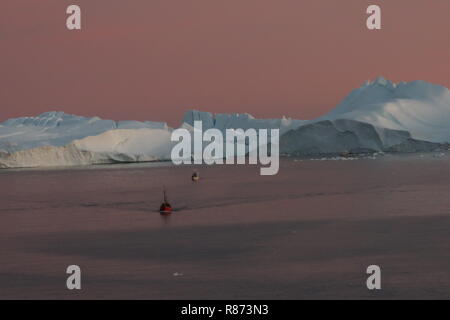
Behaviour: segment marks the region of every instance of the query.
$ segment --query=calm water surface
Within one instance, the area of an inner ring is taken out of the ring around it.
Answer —
[[[202,180],[198,184],[190,181],[193,166],[174,167],[170,163],[105,166],[63,169],[0,171],[0,298],[51,298],[74,299],[80,298],[207,299],[242,299],[379,298],[450,298],[450,154],[429,154],[405,156],[385,156],[375,160],[333,161],[301,161],[293,159],[283,159],[277,176],[260,176],[258,166],[220,166],[198,167]],[[374,293],[366,289],[366,267],[374,263],[382,268],[382,290]],[[65,290],[67,265],[78,264],[82,270],[82,290],[77,292]],[[167,188],[170,202],[177,210],[169,217],[163,218],[157,211],[161,202],[163,185]]]

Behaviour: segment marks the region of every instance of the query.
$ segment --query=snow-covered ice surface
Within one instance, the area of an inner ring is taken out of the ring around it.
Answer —
[[[372,124],[377,127],[408,131],[414,139],[439,143],[450,142],[450,91],[445,87],[420,81],[394,83],[381,77],[374,81],[368,82],[361,87],[352,91],[338,106],[326,115],[315,120],[319,121],[325,119],[352,119]]]
[[[327,114],[314,120],[276,119],[257,119],[248,114],[215,114],[195,110],[187,111],[180,126],[191,131],[195,120],[202,120],[203,130],[213,128],[218,129],[224,133],[226,129],[280,129],[281,141],[281,152],[285,154],[331,154],[345,152],[385,151],[402,152],[433,151],[440,148],[440,144],[450,142],[450,93],[447,88],[421,81],[395,83],[380,77],[374,81],[365,83],[362,87],[352,91],[336,108]],[[157,122],[122,121],[104,120],[97,117],[90,118],[66,114],[62,112],[47,112],[35,117],[25,117],[8,120],[0,124],[0,168],[77,165],[122,162],[132,162],[166,160],[170,159],[170,151],[173,145],[170,141],[171,129],[165,123]]]
[[[358,154],[381,152],[429,152],[442,149],[441,145],[412,139],[410,133],[406,131],[395,130],[378,127],[368,123],[353,120],[343,119],[335,120],[324,120],[312,123],[302,126],[295,130],[291,130],[282,136],[280,142],[280,153],[288,155],[309,155],[349,153]]]
[[[103,164],[123,162],[141,162],[169,160],[172,144],[170,141],[170,131],[162,129],[118,129],[107,131],[96,136],[90,136],[79,140],[75,140],[70,144],[63,146],[44,146],[30,149],[22,150],[8,154],[0,155],[0,167],[14,168],[15,167],[38,167],[71,166],[97,164]]]

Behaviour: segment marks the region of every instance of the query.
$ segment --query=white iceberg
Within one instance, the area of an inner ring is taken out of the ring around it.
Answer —
[[[170,140],[171,131],[163,129],[120,129],[110,130],[95,136],[90,136],[79,140],[75,140],[69,144],[64,146],[54,146],[50,145],[12,152],[4,152],[0,153],[0,167],[5,168],[33,167],[71,166],[97,164],[103,164],[123,162],[143,162],[169,160],[172,144]]]
[[[450,143],[450,91],[445,87],[420,81],[394,83],[381,77],[374,81],[368,82],[361,87],[352,91],[337,107],[327,114],[315,120],[316,121],[327,119],[331,120],[340,119],[349,119],[369,123],[377,127],[408,131],[414,139],[438,143]]]

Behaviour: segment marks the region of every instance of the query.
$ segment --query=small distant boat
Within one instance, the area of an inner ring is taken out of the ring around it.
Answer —
[[[198,172],[194,172],[192,175],[192,177],[191,177],[193,182],[195,182],[199,181],[200,178]]]
[[[163,215],[171,214],[173,210],[172,207],[168,201],[167,198],[166,190],[164,188],[163,193],[163,198],[164,200],[160,207],[160,213]]]

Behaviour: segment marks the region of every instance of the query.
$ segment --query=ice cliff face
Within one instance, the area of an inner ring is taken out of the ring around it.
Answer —
[[[72,143],[78,150],[108,155],[112,158],[118,158],[117,155],[126,155],[132,162],[134,159],[142,161],[149,161],[145,159],[169,160],[173,144],[170,140],[172,131],[164,129],[153,129],[143,128],[141,129],[119,129],[107,131],[97,136],[91,136],[80,140],[76,140]]]
[[[440,148],[439,144],[429,143],[425,143],[411,138],[411,135],[406,131],[402,131],[376,127],[370,124],[353,120],[340,119],[338,120],[325,120],[303,126],[295,130],[292,130],[283,135],[280,140],[280,151],[282,154],[295,155],[321,155],[347,153],[369,153],[390,151],[395,152],[432,151]]]
[[[171,130],[165,123],[155,122],[123,121],[104,120],[97,117],[89,118],[66,114],[62,112],[49,112],[33,117],[27,117],[11,119],[0,124],[0,167],[28,167],[78,165],[106,163],[163,160],[170,160],[170,152],[172,145],[170,141]]]
[[[408,131],[413,138],[438,143],[450,142],[450,91],[445,87],[428,83],[423,81],[401,82],[397,84],[380,77],[372,82],[368,82],[361,87],[352,91],[338,106],[326,115],[315,120],[316,121],[327,119],[331,120],[338,119],[349,119],[369,123],[377,127]]]

